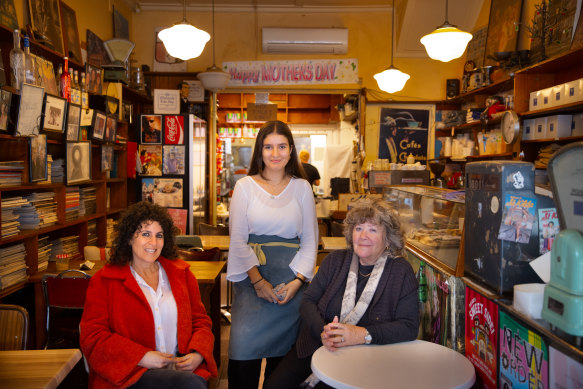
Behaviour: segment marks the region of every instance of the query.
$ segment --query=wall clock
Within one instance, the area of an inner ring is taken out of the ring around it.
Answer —
[[[510,110],[504,112],[501,121],[501,127],[503,139],[507,144],[513,144],[519,137],[520,132],[521,128],[519,118],[515,111]]]

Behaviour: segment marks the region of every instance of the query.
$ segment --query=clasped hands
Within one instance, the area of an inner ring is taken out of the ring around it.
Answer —
[[[322,344],[330,351],[336,351],[337,348],[365,343],[364,338],[366,334],[366,328],[348,324],[340,323],[337,316],[335,316],[332,322],[324,326],[321,335]]]
[[[176,369],[176,370],[193,371],[202,363],[203,359],[202,355],[197,352],[193,352],[182,356],[175,356],[172,354],[164,353],[157,351],[148,351],[142,358],[138,364],[140,366],[149,369],[159,369],[166,368],[173,363]]]
[[[273,290],[273,285],[265,279],[262,279],[253,286],[258,297],[263,299],[271,303],[283,305],[287,303],[292,300],[295,295],[302,285],[302,281],[295,279],[289,282],[283,286],[278,290],[278,294],[285,296],[281,301]]]

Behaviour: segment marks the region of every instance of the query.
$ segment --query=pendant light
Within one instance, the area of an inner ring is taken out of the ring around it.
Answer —
[[[210,35],[206,32],[195,27],[186,21],[186,0],[183,0],[183,21],[159,32],[158,35],[162,41],[167,51],[171,56],[184,60],[188,60],[200,56],[206,44],[210,39]]]
[[[213,0],[212,3],[212,33],[213,37],[212,42],[212,48],[213,64],[211,67],[207,68],[205,72],[199,73],[197,76],[202,83],[205,89],[215,92],[225,88],[227,84],[230,79],[230,74],[223,71],[215,65],[215,45],[216,37],[214,27],[215,4]]]
[[[402,72],[393,66],[393,50],[395,15],[395,11],[394,0],[393,0],[392,7],[392,24],[391,47],[391,64],[389,68],[380,73],[375,74],[374,76],[380,89],[388,93],[394,93],[402,90],[405,84],[410,77],[408,74]]]
[[[448,19],[448,0],[446,0],[446,4],[445,23],[429,34],[423,36],[420,40],[425,47],[430,58],[444,62],[448,62],[456,58],[461,57],[465,50],[468,43],[472,38],[472,34],[460,30],[454,25],[449,24]]]

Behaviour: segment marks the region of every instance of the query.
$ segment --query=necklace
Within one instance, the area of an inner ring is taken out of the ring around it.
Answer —
[[[359,269],[359,275],[363,277],[367,277],[371,275],[372,273],[372,271],[367,274],[362,274]]]

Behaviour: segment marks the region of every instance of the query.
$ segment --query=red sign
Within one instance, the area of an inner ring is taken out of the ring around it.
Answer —
[[[184,144],[184,116],[174,115],[164,115],[165,125],[165,144]]]

